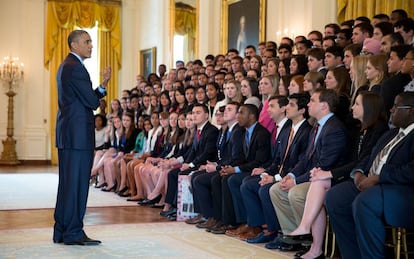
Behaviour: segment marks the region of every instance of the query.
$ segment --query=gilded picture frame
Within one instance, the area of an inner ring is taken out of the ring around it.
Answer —
[[[227,53],[227,50],[233,48],[239,50],[239,54],[243,56],[244,54],[244,46],[251,45],[257,46],[259,42],[264,41],[266,36],[265,30],[266,18],[266,0],[222,0],[222,24],[221,29],[222,47],[222,53]]]
[[[144,49],[140,51],[140,74],[147,78],[150,73],[156,73],[156,47],[151,47],[153,48]]]

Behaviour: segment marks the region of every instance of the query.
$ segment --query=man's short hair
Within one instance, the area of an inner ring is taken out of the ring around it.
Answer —
[[[318,60],[323,60],[325,56],[325,51],[321,48],[312,48],[307,51],[307,55],[308,57],[311,56],[317,59]]]
[[[74,42],[78,41],[81,35],[84,34],[89,34],[84,30],[74,30],[69,34],[68,39],[68,45],[70,50],[71,48],[71,43]]]
[[[290,45],[286,44],[280,44],[279,48],[278,46],[278,51],[280,51],[282,49],[287,49],[291,54],[292,52],[292,47]]]
[[[249,113],[249,114],[253,114],[255,118],[256,121],[259,117],[259,110],[256,105],[252,104],[244,104],[240,106],[247,108],[247,109]]]
[[[308,104],[310,100],[310,97],[308,93],[296,93],[291,95],[287,98],[297,100],[297,102],[298,110],[303,109],[305,109],[305,111],[303,115],[306,119],[307,118],[309,117],[308,110]]]
[[[354,30],[355,28],[359,28],[360,29],[362,33],[368,33],[369,37],[372,37],[373,36],[373,32],[374,28],[373,27],[370,23],[365,22],[361,22],[363,23],[360,23],[354,26]]]
[[[274,95],[270,97],[269,97],[268,101],[275,100],[277,100],[279,107],[283,107],[288,105],[289,102],[288,97],[281,95]]]
[[[336,57],[341,57],[342,60],[344,56],[344,52],[342,47],[338,46],[331,46],[326,49],[325,53],[330,53],[334,55]]]
[[[335,112],[337,107],[339,103],[339,98],[336,92],[332,89],[328,89],[318,88],[319,89],[315,89],[314,93],[319,93],[319,102],[325,102],[328,104],[330,113],[331,112]]]
[[[201,107],[203,109],[204,113],[209,113],[208,107],[204,104],[200,103],[196,103],[193,105],[193,109],[196,107]]]

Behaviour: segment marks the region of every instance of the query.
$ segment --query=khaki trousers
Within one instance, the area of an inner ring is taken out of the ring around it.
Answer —
[[[301,221],[303,214],[307,193],[311,182],[306,182],[294,186],[287,192],[283,191],[280,187],[279,183],[275,184],[271,187],[269,191],[272,203],[275,209],[277,217],[281,227],[283,234],[289,234],[298,227]]]

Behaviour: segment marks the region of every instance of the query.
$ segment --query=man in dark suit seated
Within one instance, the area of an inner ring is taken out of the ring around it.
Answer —
[[[325,89],[317,89],[312,95],[308,105],[309,109],[309,114],[317,120],[309,136],[309,143],[305,154],[301,160],[294,166],[282,180],[270,188],[270,196],[278,218],[283,234],[290,234],[300,223],[303,214],[304,206],[309,185],[310,170],[314,168],[326,168],[323,170],[329,170],[344,163],[347,144],[347,133],[343,124],[333,113],[338,102],[338,96],[333,90]],[[291,249],[287,245],[286,250]]]
[[[172,205],[176,204],[176,200],[178,187],[178,174],[189,174],[194,171],[197,171],[200,166],[207,163],[207,161],[215,161],[217,152],[216,143],[218,135],[218,129],[209,122],[209,112],[207,106],[203,104],[196,103],[192,110],[193,120],[196,127],[193,144],[188,154],[185,158],[181,167],[171,170],[168,174],[168,184],[165,201],[167,208],[164,208],[164,212],[171,208],[172,211]],[[197,175],[193,175],[193,179]],[[194,200],[195,204],[198,202]]]
[[[288,140],[292,122],[286,117],[286,108],[289,102],[288,97],[279,95],[277,96],[271,96],[269,99],[269,104],[266,112],[268,112],[275,125],[272,132],[270,140],[271,150],[271,155],[266,163],[254,168],[250,174],[244,178],[241,186],[240,186],[245,206],[247,224],[241,226],[237,229],[228,233],[236,237],[246,234],[246,231],[250,230],[249,226],[257,228],[260,228],[262,224],[257,224],[252,222],[252,214],[256,214],[254,218],[258,220],[266,216],[271,220],[268,226],[270,230],[279,230],[280,228],[275,213],[268,215],[263,215],[262,209],[258,195],[259,187],[260,175],[268,172],[272,175],[277,173],[280,163],[280,152],[284,152]],[[243,187],[248,181],[249,190],[243,189]],[[270,208],[274,209],[269,198]],[[245,200],[246,194],[249,198],[249,201]],[[241,236],[246,239],[250,237]],[[268,193],[268,190],[262,193]],[[254,233],[250,233],[252,236]]]
[[[354,259],[363,258],[385,258],[385,225],[414,229],[414,222],[412,218],[414,210],[414,92],[403,92],[396,96],[391,113],[391,121],[397,128],[388,131],[378,140],[377,144],[373,149],[369,158],[361,161],[351,172],[352,181],[348,181],[335,186],[326,194],[326,206],[341,254],[344,259],[350,258]]]
[[[260,165],[260,167],[253,169],[252,175],[255,181],[251,184],[258,189],[259,187],[258,183],[260,179],[260,174],[266,171],[271,172],[276,171],[279,165],[278,159],[276,162],[276,154],[281,146],[286,145],[290,130],[291,125],[291,121],[286,118],[285,110],[289,100],[284,96],[272,96],[269,100],[269,112],[271,109],[271,117],[274,121],[276,125],[272,133],[271,140],[271,158],[264,165]],[[216,228],[211,230],[212,233],[219,233],[224,234],[226,230],[232,229],[232,225],[228,227],[224,226],[218,229]],[[235,220],[234,211],[228,210],[223,215],[223,219],[231,218]],[[227,190],[230,191],[227,184],[221,185],[221,181],[216,180],[215,185],[223,186],[223,191]],[[225,207],[227,208],[233,208],[232,199],[227,199],[222,202],[228,202],[231,203]],[[257,209],[248,206],[249,209],[257,213]],[[248,230],[247,226],[241,226],[240,230]],[[225,225],[231,224],[235,224],[235,222],[226,222]],[[276,218],[276,215],[270,215],[269,218]],[[235,235],[245,234],[238,231]],[[276,228],[277,229],[279,228],[278,224],[276,219]],[[215,177],[221,179],[223,178],[219,175]],[[230,212],[234,216],[227,216]],[[223,197],[219,197],[220,201]],[[249,176],[244,179],[250,178]],[[225,178],[224,181],[228,182]],[[218,201],[214,200],[217,204]],[[271,204],[269,205],[273,208]]]
[[[55,221],[53,239],[53,243],[63,243],[67,245],[99,245],[101,241],[90,239],[83,230],[83,220],[86,210],[90,176],[93,160],[95,143],[94,130],[94,119],[93,112],[100,104],[99,100],[106,95],[106,88],[111,76],[110,67],[106,68],[103,74],[103,81],[99,87],[93,90],[89,74],[83,64],[84,59],[91,57],[92,49],[92,42],[88,32],[81,30],[76,30],[69,33],[68,40],[70,53],[60,66],[57,75],[58,97],[59,110],[57,115],[56,128],[56,145],[58,149],[59,169],[59,180],[57,198],[54,216]]]
[[[252,176],[245,178],[241,187],[241,191],[246,208],[247,216],[247,223],[254,227],[268,225],[258,236],[251,238],[247,238],[247,242],[252,243],[264,243],[269,242],[275,239],[280,228],[275,211],[270,198],[269,190],[272,185],[277,182],[289,172],[305,154],[308,143],[309,135],[311,127],[307,121],[309,96],[306,92],[290,95],[288,103],[283,110],[283,115],[286,109],[286,117],[290,120],[285,134],[279,135],[277,140],[282,143],[275,160],[274,166],[266,169],[266,171],[261,173],[259,178]],[[272,119],[275,112],[269,109]],[[272,101],[269,101],[269,107],[273,106]]]
[[[218,153],[218,158],[217,162],[209,162],[204,166],[204,170],[208,173],[197,176],[194,180],[193,195],[198,197],[197,200],[199,202],[198,206],[203,217],[208,219],[205,223],[198,223],[197,227],[202,228],[206,228],[221,227],[224,223],[228,224],[222,216],[222,190],[221,181],[219,180],[219,186],[214,185],[212,178],[219,177],[219,172],[223,166],[230,165],[236,165],[245,161],[245,156],[243,152],[242,142],[241,140],[244,135],[244,129],[238,125],[237,118],[237,114],[240,104],[236,102],[229,102],[224,108],[224,114],[221,114],[222,118],[216,113],[217,122],[224,121],[221,124],[221,133],[217,141]],[[223,206],[233,207],[232,203],[228,205]]]
[[[250,104],[244,104],[239,109],[237,117],[240,126],[245,128],[245,133],[243,139],[243,148],[246,158],[245,162],[237,165],[228,165],[222,168],[220,172],[220,176],[228,176],[222,184],[226,184],[231,192],[223,192],[223,200],[232,199],[235,213],[235,222],[238,224],[246,224],[246,213],[240,191],[240,187],[244,178],[248,176],[253,169],[258,167],[265,163],[270,157],[270,134],[258,121],[259,112],[257,106]],[[244,232],[258,234],[257,229],[249,228]],[[230,210],[233,208],[222,208],[225,210]]]

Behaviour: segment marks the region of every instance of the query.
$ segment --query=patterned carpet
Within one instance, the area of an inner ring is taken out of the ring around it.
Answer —
[[[48,173],[0,173],[0,210],[33,209],[54,208],[55,206],[58,181],[58,174],[52,172]],[[88,202],[88,207],[130,206],[136,206],[136,203],[127,202],[125,198],[120,197],[112,192],[111,193],[103,192],[99,189],[92,187],[90,187]]]
[[[127,258],[226,258],[292,258],[292,253],[283,253],[266,249],[261,245],[254,245],[223,235],[215,235],[181,222],[172,223],[126,224],[91,226],[84,227],[90,238],[99,238],[103,243],[99,246],[86,247],[76,246],[67,246],[59,244],[53,244],[51,240],[52,232],[51,228],[12,230],[0,231],[0,258]]]

